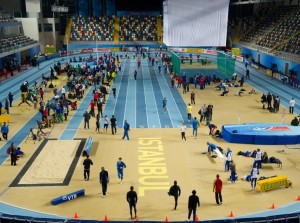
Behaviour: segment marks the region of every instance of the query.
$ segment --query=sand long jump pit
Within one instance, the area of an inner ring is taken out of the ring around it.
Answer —
[[[64,186],[69,184],[75,168],[79,159],[85,143],[87,139],[63,140],[50,140],[44,140],[36,151],[29,160],[24,167],[17,176],[10,186],[13,187],[36,186]]]

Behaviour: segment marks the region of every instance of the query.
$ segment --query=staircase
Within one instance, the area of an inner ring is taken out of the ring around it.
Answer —
[[[158,44],[162,44],[163,42],[163,27],[162,20],[161,18],[157,18],[157,22],[156,20],[157,26],[157,36]]]
[[[115,17],[114,30],[114,44],[119,44],[119,40],[120,38],[119,34],[120,30],[120,19],[119,17]]]
[[[66,30],[64,38],[64,43],[65,45],[69,44],[71,32],[72,20],[70,17],[67,22]]]

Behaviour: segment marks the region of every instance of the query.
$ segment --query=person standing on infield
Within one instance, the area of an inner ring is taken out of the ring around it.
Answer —
[[[128,141],[129,139],[129,134],[128,134],[130,130],[130,126],[128,122],[126,121],[128,120],[125,120],[123,128],[124,129],[124,133],[122,138],[123,140],[126,136],[127,138]]]
[[[215,197],[217,205],[221,205],[222,203],[222,193],[221,195],[222,189],[222,181],[219,177],[219,173],[218,175],[217,173],[216,178],[213,185],[213,192],[215,192]]]
[[[178,198],[181,194],[181,190],[179,186],[177,185],[177,181],[174,181],[174,185],[170,187],[169,192],[168,191],[169,196],[174,196],[175,204],[174,210],[178,209],[177,208],[178,202]]]
[[[196,214],[197,204],[199,208],[200,206],[200,202],[199,198],[196,194],[196,190],[193,190],[192,193],[193,194],[189,196],[188,205],[188,220],[189,222],[192,213],[193,211],[193,221],[197,220],[196,219]]]
[[[83,163],[84,167],[84,180],[87,181],[90,179],[90,166],[94,164],[93,163],[91,159],[90,159],[88,154],[87,153],[86,158]]]
[[[106,171],[104,167],[101,167],[101,171],[99,175],[100,184],[102,185],[102,197],[105,198],[106,196],[107,189],[107,185],[109,182],[109,178],[108,171]]]
[[[131,219],[134,219],[132,213],[132,207],[134,210],[135,218],[137,217],[136,213],[137,213],[136,209],[136,205],[138,200],[137,194],[134,190],[134,187],[132,186],[131,185],[129,193],[128,191],[127,194],[126,198],[128,203],[129,203],[130,213]]]

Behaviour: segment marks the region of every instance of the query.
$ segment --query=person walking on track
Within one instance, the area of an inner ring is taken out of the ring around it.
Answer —
[[[175,203],[174,210],[178,209],[177,208],[178,202],[178,198],[181,194],[181,190],[179,186],[177,185],[177,181],[174,181],[174,185],[170,187],[169,192],[168,191],[169,196],[174,196]]]

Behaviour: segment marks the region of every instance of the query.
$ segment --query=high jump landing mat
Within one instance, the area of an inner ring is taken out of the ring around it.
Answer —
[[[284,124],[272,123],[244,123],[246,124],[234,125],[228,124],[222,126],[222,134],[225,141],[232,143],[250,144],[271,145],[277,145],[300,144],[300,126],[292,126]]]

